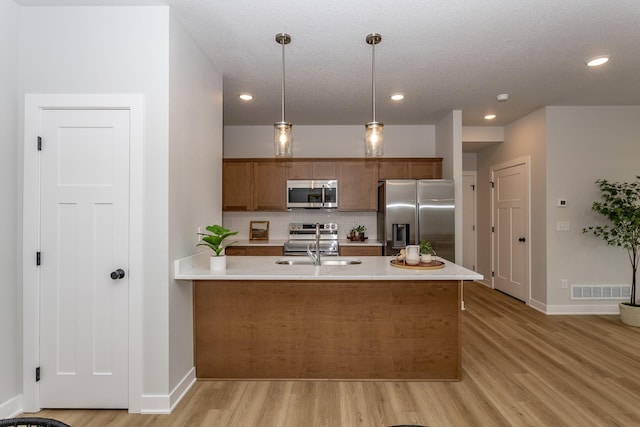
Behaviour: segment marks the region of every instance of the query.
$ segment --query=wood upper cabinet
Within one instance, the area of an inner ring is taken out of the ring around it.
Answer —
[[[286,179],[338,179],[338,205],[340,211],[375,211],[377,207],[377,181],[387,179],[442,179],[442,158],[384,158],[378,159],[330,158],[312,158],[306,159],[228,159],[223,161],[223,211],[286,211]]]
[[[253,210],[260,211],[286,211],[286,163],[279,161],[258,161],[253,163]]]
[[[391,161],[379,160],[379,170],[378,179],[382,180],[391,179],[403,179],[408,177],[408,168],[407,161],[401,161],[403,160],[395,161]]]
[[[281,161],[263,161],[235,160],[223,161],[223,211],[286,211],[285,193],[286,179],[285,163]]]
[[[373,211],[377,210],[377,193],[378,163],[374,161],[360,160],[362,161],[342,161],[338,162],[338,211]]]
[[[442,158],[422,158],[420,159],[379,159],[379,172],[378,179],[382,180],[389,179],[442,179]]]
[[[313,179],[326,179],[333,180],[338,178],[337,166],[335,161],[313,161]]]
[[[411,179],[442,179],[442,159],[422,159],[420,160],[412,160],[407,162],[408,176]]]
[[[286,179],[337,179],[337,169],[335,161],[316,160],[302,161],[295,160],[287,162],[286,167]]]
[[[228,211],[249,211],[253,210],[252,198],[252,180],[253,166],[252,162],[229,162],[225,161],[223,164],[223,177],[222,188],[223,210]]]
[[[313,161],[291,161],[286,164],[286,179],[312,179],[313,175]]]

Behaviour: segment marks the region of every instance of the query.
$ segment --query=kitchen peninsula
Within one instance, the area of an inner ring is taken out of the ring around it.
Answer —
[[[353,265],[282,265],[275,262],[284,257],[265,256],[229,257],[225,272],[213,273],[208,270],[208,254],[204,253],[176,261],[175,279],[193,281],[193,287],[196,377],[203,379],[328,379],[461,380],[461,316],[462,280],[481,280],[481,275],[447,261],[441,270],[417,270],[393,267],[390,257],[374,256],[357,257],[362,263]]]

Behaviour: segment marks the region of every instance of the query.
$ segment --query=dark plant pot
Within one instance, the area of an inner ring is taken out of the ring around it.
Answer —
[[[365,240],[365,234],[364,232],[360,232],[359,235],[360,240],[363,241]]]

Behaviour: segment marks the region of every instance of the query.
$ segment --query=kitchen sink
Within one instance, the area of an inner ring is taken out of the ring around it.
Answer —
[[[362,262],[361,260],[356,258],[338,257],[331,256],[329,257],[321,258],[321,265],[326,266],[341,266],[361,264]],[[276,264],[287,265],[314,265],[313,261],[307,257],[289,257],[285,258],[277,259]]]

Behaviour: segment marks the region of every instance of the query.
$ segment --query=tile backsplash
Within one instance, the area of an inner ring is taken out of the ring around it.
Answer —
[[[376,212],[331,212],[319,210],[295,210],[288,212],[223,212],[223,226],[228,229],[240,231],[236,238],[242,240],[249,239],[250,221],[269,221],[269,238],[273,240],[288,240],[289,223],[295,222],[304,223],[313,223],[318,222],[322,223],[333,222],[338,223],[339,238],[344,239],[354,225],[362,225],[366,226],[366,234],[370,241],[377,240],[376,231]]]

